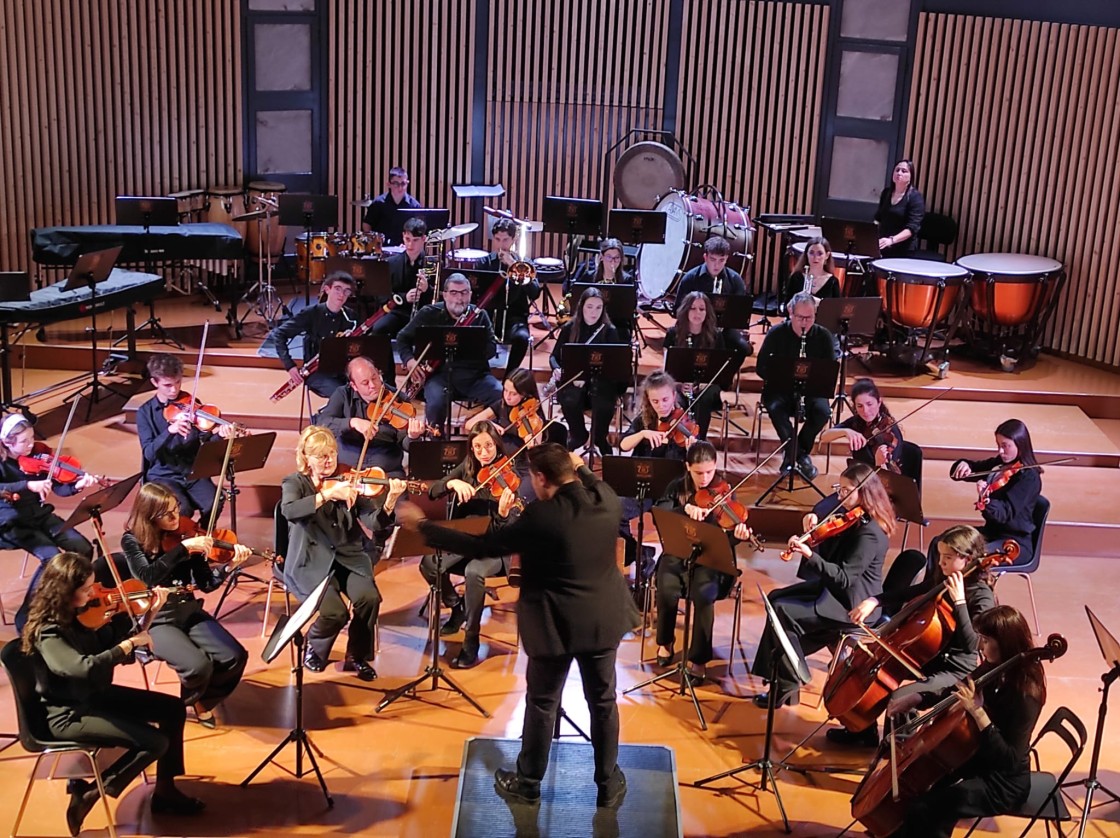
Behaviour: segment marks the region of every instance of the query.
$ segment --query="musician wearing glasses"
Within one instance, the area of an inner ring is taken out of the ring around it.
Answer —
[[[705,243],[703,249],[703,263],[684,274],[677,291],[677,299],[681,301],[691,292],[700,291],[708,295],[745,295],[749,292],[744,278],[737,272],[726,266],[731,253],[731,247],[727,240],[720,236],[711,236]],[[729,348],[739,351],[743,359],[753,353],[753,348],[746,336],[739,329],[726,328],[723,333]]]
[[[386,244],[399,244],[402,240],[402,227],[405,210],[422,208],[420,202],[407,191],[410,183],[408,172],[400,167],[392,167],[389,172],[387,190],[375,197],[363,216],[363,229],[384,234]]]
[[[425,222],[418,218],[410,218],[404,224],[402,236],[405,251],[393,255],[387,260],[392,295],[398,296],[405,302],[381,316],[370,330],[370,334],[395,337],[421,307],[433,303],[433,291],[430,280],[429,272],[421,270],[428,267],[426,249],[428,230]],[[385,374],[389,387],[395,387],[395,366]],[[382,296],[374,301],[377,306],[383,306],[391,298]]]
[[[624,254],[623,245],[619,239],[611,237],[601,240],[599,246],[599,256],[597,260],[581,263],[570,279],[565,278],[562,288],[565,296],[569,295],[572,283],[590,283],[608,285],[634,285],[635,279],[634,272],[623,270]],[[614,323],[621,343],[630,344],[632,339],[632,323]]]
[[[317,370],[305,378],[291,355],[289,345],[298,336],[303,336],[302,356],[305,363],[318,354],[322,341],[326,338],[338,335],[357,326],[357,321],[346,308],[354,292],[354,280],[348,273],[336,272],[325,278],[322,288],[324,300],[312,306],[305,307],[279,325],[273,332],[277,354],[292,380],[300,387],[305,385],[317,395],[327,399],[335,389],[346,383],[343,375],[323,373]]]
[[[509,347],[506,376],[519,367],[529,348],[530,338],[528,323],[531,302],[539,298],[541,294],[541,286],[534,276],[523,280],[515,275],[510,276],[507,282],[494,298],[492,309],[501,338]],[[500,218],[494,222],[491,233],[493,250],[484,266],[486,270],[507,274],[512,266],[520,261],[515,249],[520,227],[514,219]]]

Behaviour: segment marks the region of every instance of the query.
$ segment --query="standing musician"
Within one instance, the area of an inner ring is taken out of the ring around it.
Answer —
[[[828,240],[822,237],[814,237],[807,242],[805,249],[796,263],[785,285],[780,299],[783,306],[796,294],[800,292],[810,293],[819,300],[827,298],[838,298],[842,296],[841,287],[835,275],[835,266],[832,249]]]
[[[440,635],[454,635],[466,622],[463,645],[451,665],[455,668],[470,668],[478,664],[481,619],[485,596],[485,579],[509,574],[510,556],[476,558],[471,555],[445,555],[442,560],[443,576],[441,591],[444,605],[452,609],[449,618],[441,627]],[[491,422],[481,421],[474,424],[468,436],[470,449],[465,459],[444,478],[432,484],[428,494],[433,500],[455,493],[453,518],[481,515],[491,517],[492,526],[504,524],[511,516],[512,509],[500,507],[498,500],[502,494],[502,487],[493,482],[480,490],[479,472],[504,456],[498,430]],[[435,555],[429,554],[420,559],[420,573],[431,586],[436,580],[437,564]],[[465,581],[465,596],[460,596],[449,580],[452,573],[463,576]]]
[[[842,632],[854,627],[849,614],[857,604],[882,593],[882,569],[890,538],[896,527],[896,517],[890,500],[878,476],[866,464],[856,463],[841,473],[839,493],[845,520],[850,525],[819,543],[819,552],[809,545],[815,540],[813,531],[820,523],[814,513],[808,513],[804,520],[806,535],[790,537],[789,554],[802,558],[797,575],[802,581],[771,592],[768,597],[789,637],[794,650],[802,659],[837,640]],[[799,700],[798,683],[783,656],[778,668],[778,681],[769,687],[777,693],[776,706],[796,705]],[[772,655],[782,654],[768,625],[757,651],[752,673],[767,679],[771,677]],[[754,696],[756,706],[767,708],[768,694]],[[837,519],[825,520],[823,527]]]
[[[626,779],[617,764],[619,723],[616,701],[615,657],[622,636],[641,622],[614,561],[614,534],[620,512],[618,498],[610,487],[594,476],[577,457],[555,443],[530,448],[530,471],[537,496],[517,521],[477,537],[452,532],[424,519],[422,511],[409,503],[398,513],[403,526],[418,527],[430,546],[468,555],[506,555],[519,552],[524,558],[518,615],[521,640],[528,656],[526,675],[527,690],[521,749],[515,770],[498,769],[495,774],[497,792],[509,800],[532,803],[540,799],[540,784],[546,772],[561,694],[573,658],[579,666],[590,713],[598,807],[616,807],[623,801]],[[509,510],[514,500],[512,492],[504,491],[499,506]]]
[[[657,663],[662,666],[670,665],[675,654],[674,645],[678,599],[686,595],[692,600],[694,619],[688,665],[690,678],[696,683],[704,681],[706,664],[711,660],[715,601],[727,597],[734,582],[734,576],[700,565],[693,567],[693,589],[686,590],[687,573],[685,562],[679,557],[663,553],[657,565]],[[717,450],[707,441],[698,441],[687,451],[685,475],[671,482],[656,506],[684,514],[696,521],[712,521],[715,512],[695,504],[697,493],[722,482],[717,476]],[[748,539],[751,533],[746,523],[739,523],[727,534],[733,555],[738,542]]]
[[[1032,648],[1032,633],[1023,615],[1011,606],[1000,605],[983,612],[974,622],[983,663],[974,673],[943,693],[924,697],[920,705],[927,708],[951,693],[957,696],[979,735],[979,751],[957,771],[941,780],[928,793],[909,801],[904,824],[893,834],[899,838],[950,838],[958,821],[1016,811],[1026,802],[1030,791],[1029,741],[1046,700],[1046,677],[1040,661],[1025,658],[977,691],[974,682],[994,666]]]
[[[216,495],[216,486],[210,478],[188,479],[196,457],[202,445],[216,438],[228,439],[236,431],[232,424],[220,425],[212,431],[200,431],[191,421],[188,411],[181,411],[171,423],[165,416],[167,406],[184,395],[182,391],[183,365],[178,357],[168,354],[156,354],[149,359],[147,369],[156,393],[137,410],[137,427],[142,453],[142,470],[145,481],[160,483],[175,495],[181,508],[188,517],[198,510],[200,520],[207,520],[215,503],[223,502]]]
[[[340,462],[351,467],[367,468],[372,466],[382,468],[389,476],[404,477],[403,458],[411,440],[421,437],[425,429],[423,421],[413,416],[402,429],[393,425],[386,410],[375,429],[369,416],[370,406],[391,392],[385,388],[380,371],[369,357],[359,356],[350,361],[346,368],[348,383],[336,389],[322,410],[314,416],[313,422],[332,431],[337,441]],[[369,440],[364,463],[357,463],[368,434]]]
[[[404,210],[422,208],[420,202],[408,192],[410,181],[408,173],[405,169],[395,166],[389,170],[387,190],[375,197],[363,216],[363,229],[381,233],[385,237],[385,244],[395,244],[401,241],[402,225],[404,221]]]
[[[93,548],[90,542],[74,529],[66,528],[63,520],[54,513],[54,507],[45,500],[53,491],[62,496],[70,496],[93,484],[98,478],[86,473],[70,484],[50,479],[32,480],[19,466],[18,457],[30,455],[35,442],[35,433],[30,421],[21,413],[13,413],[6,416],[0,424],[0,489],[8,493],[11,499],[0,499],[0,549],[24,550],[36,556],[40,563],[29,583],[26,595],[15,617],[16,631],[21,631],[27,619],[29,606],[47,562],[62,550],[77,553],[89,558],[93,555]]]
[[[392,294],[400,296],[406,303],[384,314],[370,329],[370,333],[395,337],[421,307],[433,302],[433,290],[430,286],[428,273],[420,270],[429,267],[426,251],[427,225],[421,218],[409,218],[404,224],[402,235],[404,250],[390,257],[388,262]],[[390,298],[384,297],[375,301],[378,306],[384,305]],[[395,376],[395,368],[388,377],[391,387]]]
[[[990,573],[981,568],[965,577],[963,572],[971,562],[987,554],[987,542],[976,529],[967,525],[955,525],[942,533],[937,544],[938,561],[921,582],[896,591],[885,587],[882,595],[865,599],[854,607],[849,614],[854,623],[864,623],[880,604],[885,617],[894,617],[912,600],[925,596],[947,582],[946,594],[952,603],[956,626],[943,652],[921,668],[924,679],[900,687],[892,693],[887,710],[888,715],[894,715],[920,697],[939,693],[973,671],[978,663],[979,642],[973,624],[978,617],[996,604]],[[854,733],[844,728],[830,729],[826,735],[828,740],[838,744],[874,747],[878,742],[877,725],[872,724],[866,731]],[[925,556],[917,550],[906,550],[894,561],[908,568],[925,561]]]
[[[995,429],[997,456],[978,461],[959,459],[950,468],[951,479],[977,482],[978,494],[977,506],[985,522],[979,529],[993,549],[999,549],[1006,539],[1013,539],[1019,546],[1020,552],[1015,564],[1028,564],[1033,557],[1034,509],[1041,492],[1041,468],[1037,468],[1037,461],[1027,426],[1019,419],[1007,419]]]
[[[609,431],[612,417],[619,398],[618,385],[608,381],[596,381],[593,385],[577,380],[558,392],[557,398],[570,433],[569,450],[578,450],[588,443],[589,433],[584,415],[584,409],[591,408],[597,437],[594,441],[603,457],[614,453],[609,440]],[[568,344],[620,344],[621,340],[608,315],[601,292],[595,288],[588,288],[581,296],[571,320],[561,328],[549,358],[553,387],[559,382],[564,372],[562,368],[563,347]]]
[[[856,414],[822,433],[820,439],[822,443],[842,438],[847,439],[853,459],[875,467],[884,466],[897,473],[901,473],[903,435],[899,425],[895,422],[874,381],[869,378],[858,378],[850,390]]]
[[[152,650],[156,657],[167,662],[180,678],[182,703],[193,709],[200,724],[212,730],[217,724],[213,709],[234,691],[241,678],[248,660],[248,652],[215,618],[205,611],[203,601],[189,592],[171,594],[151,626]],[[156,483],[147,483],[140,488],[120,544],[132,576],[151,588],[197,584],[204,592],[214,589],[221,580],[213,574],[205,556],[213,545],[213,539],[203,535],[180,538],[181,519],[179,502],[171,491]],[[249,558],[251,551],[245,545],[235,544],[231,566],[239,565]]]
[[[491,311],[495,312],[495,323],[502,319],[497,313],[504,310],[503,339],[509,346],[506,376],[519,367],[529,348],[530,338],[528,323],[531,302],[539,298],[542,290],[535,276],[522,282],[512,277],[504,288],[495,296]],[[519,260],[514,248],[521,226],[512,218],[498,218],[493,225],[491,234],[494,251],[489,256],[484,269],[504,273]]]
[[[881,257],[905,257],[917,249],[917,239],[925,214],[924,198],[914,184],[915,172],[913,161],[907,159],[898,161],[892,171],[891,185],[885,187],[880,196],[879,203],[874,219],[879,225],[879,249]]]
[[[490,372],[489,359],[496,355],[496,342],[489,313],[470,304],[471,290],[470,281],[462,273],[453,273],[444,279],[442,293],[444,302],[421,308],[410,323],[398,334],[396,342],[397,349],[410,374],[414,374],[417,367],[415,339],[417,329],[422,326],[456,326],[462,318],[473,317],[471,325],[484,327],[488,338],[482,357],[477,359],[458,358],[450,366],[437,358],[425,357],[425,363],[437,362],[441,365],[426,380],[423,388],[426,423],[435,427],[442,427],[447,416],[448,398],[466,399],[482,405],[493,406],[501,397],[501,385]]]
[[[322,286],[324,301],[304,308],[278,326],[272,331],[278,356],[293,382],[301,387],[305,385],[317,395],[327,399],[337,387],[346,383],[343,375],[330,375],[317,370],[304,379],[290,353],[289,345],[296,336],[303,336],[302,356],[305,362],[316,356],[324,339],[338,335],[357,326],[357,322],[347,310],[347,304],[354,293],[354,280],[348,273],[336,272],[325,278]]]
[[[394,507],[407,486],[404,480],[392,478],[388,489],[373,497],[361,496],[356,485],[346,480],[331,480],[338,472],[338,454],[334,435],[327,429],[313,424],[302,431],[296,449],[296,471],[283,478],[281,512],[291,528],[284,576],[292,593],[303,601],[329,575],[331,579],[319,607],[318,617],[308,633],[304,664],[313,672],[321,672],[326,668],[335,639],[350,619],[344,671],[354,671],[362,681],[372,681],[378,676],[371,663],[374,657],[373,636],[382,599],[372,572],[375,560],[363,549],[364,537],[360,523],[375,532],[390,525]],[[352,620],[342,597],[344,593],[353,610]]]
[[[731,254],[731,247],[727,240],[719,235],[708,237],[703,248],[703,263],[687,272],[682,276],[677,292],[677,299],[682,301],[691,291],[701,291],[708,295],[746,295],[748,290],[745,280],[739,273],[727,267],[726,264]],[[729,348],[737,349],[741,355],[740,361],[753,353],[753,347],[743,332],[737,329],[726,328],[723,333]]]
[[[707,295],[699,291],[694,291],[679,300],[677,311],[676,323],[667,330],[664,342],[664,349],[680,346],[695,349],[714,349],[721,350],[727,348],[723,332],[718,328],[714,309]],[[682,385],[685,398],[694,399],[691,410],[699,429],[697,436],[701,440],[706,439],[713,411],[720,408],[722,397],[719,386],[714,384],[701,394],[692,392],[692,384]]]
[[[184,707],[178,699],[164,693],[113,685],[113,668],[131,659],[134,650],[152,644],[147,631],[126,638],[120,628],[128,622],[111,621],[96,632],[78,622],[78,614],[87,606],[93,593],[95,579],[91,559],[72,552],[62,552],[47,564],[40,586],[32,600],[27,625],[22,635],[22,652],[34,656],[37,690],[44,706],[51,734],[58,739],[99,746],[115,746],[126,749],[102,774],[106,794],[116,799],[151,762],[158,763],[151,805],[153,814],[197,815],[206,805],[176,788],[175,778],[184,774],[183,753]],[[71,836],[79,835],[83,821],[100,797],[96,784],[77,778],[68,782],[70,801],[65,814]],[[160,608],[165,592],[154,592],[153,611]]]
[[[757,365],[758,375],[763,379],[762,402],[781,441],[785,442],[793,436],[792,417],[798,408],[790,380],[776,380],[770,360],[774,357],[838,360],[839,350],[835,337],[825,328],[814,323],[818,302],[812,294],[800,292],[789,301],[789,320],[769,330],[760,350]],[[805,419],[798,436],[797,470],[810,482],[819,472],[811,461],[811,452],[817,436],[829,421],[831,413],[828,398],[805,398]],[[792,444],[785,449],[781,473],[786,473],[795,467]]]

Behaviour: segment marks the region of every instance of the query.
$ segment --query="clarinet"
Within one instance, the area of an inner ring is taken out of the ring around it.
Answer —
[[[799,358],[806,358],[807,356],[806,346],[807,340],[807,330],[801,337],[799,352]],[[803,392],[799,399],[799,410],[802,416],[804,415],[805,409],[805,398]]]

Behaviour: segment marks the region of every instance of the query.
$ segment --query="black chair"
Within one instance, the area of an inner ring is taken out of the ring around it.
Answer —
[[[281,512],[281,505],[279,501],[274,508],[273,520],[274,524],[274,550],[279,560],[272,563],[272,574],[267,584],[266,600],[262,616],[261,637],[266,636],[270,608],[274,591],[278,585],[285,598],[285,613],[290,616],[291,610],[291,598],[284,575],[283,564],[288,552],[289,540],[289,527],[288,522]]]
[[[1031,537],[1032,555],[1030,561],[1024,564],[994,569],[994,578],[996,582],[1004,575],[1012,575],[1019,576],[1025,579],[1028,587],[1036,636],[1040,636],[1040,629],[1031,575],[1038,569],[1041,559],[1044,531],[1051,506],[1050,501],[1045,497],[1040,495],[1037,500],[1032,517],[1034,525],[1034,530]]]
[[[1065,836],[1060,823],[1070,821],[1072,817],[1059,790],[1082,753],[1087,741],[1087,731],[1080,719],[1066,707],[1062,706],[1057,708],[1035,737],[1030,752],[1034,762],[1034,768],[1030,775],[1030,791],[1026,802],[1015,811],[1004,813],[1000,816],[1029,818],[1029,822],[1019,838],[1027,835],[1036,821],[1041,819],[1045,822],[1047,835],[1050,836],[1050,822],[1054,823],[1059,835]],[[1070,757],[1059,776],[1041,770],[1038,749],[1039,742],[1048,733],[1053,733],[1060,737],[1070,749]],[[971,835],[983,818],[977,818],[964,838]]]
[[[915,258],[937,261],[946,261],[944,254],[946,248],[955,242],[958,236],[959,226],[955,219],[945,214],[934,212],[927,212],[918,233],[917,239],[922,246],[916,251],[910,254]]]
[[[17,638],[6,643],[0,651],[0,661],[8,674],[16,704],[20,743],[27,752],[37,756],[11,832],[12,837],[17,835],[43,757],[72,753],[84,755],[88,761],[104,807],[111,838],[118,837],[97,761],[100,746],[57,739],[50,733],[44,707],[37,693],[33,658],[24,654],[19,647],[21,641]]]
[[[915,443],[905,440],[901,443],[899,468],[902,475],[911,479],[915,482],[919,499],[922,497],[922,478],[924,458],[924,453],[920,446]],[[918,530],[919,540],[919,548],[924,548],[924,535],[928,520],[924,520]],[[901,545],[905,549],[909,533],[910,521],[905,521]]]

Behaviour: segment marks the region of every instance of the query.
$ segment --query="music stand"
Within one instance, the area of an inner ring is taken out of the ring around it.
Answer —
[[[414,347],[418,356],[422,354],[429,360],[442,359],[444,368],[443,375],[446,410],[443,432],[446,439],[451,437],[452,375],[455,362],[459,360],[471,361],[486,358],[486,347],[490,336],[490,330],[484,326],[453,326],[425,325],[417,328]]]
[[[865,263],[868,259],[880,257],[880,252],[878,243],[880,235],[878,222],[858,221],[826,217],[822,217],[818,222],[822,237],[829,241],[834,251],[848,254],[847,276],[863,276],[861,285],[866,285],[866,273]],[[865,289],[861,286],[859,291],[863,293]]]
[[[239,493],[235,483],[237,473],[262,469],[277,439],[277,432],[272,432],[239,436],[233,439],[225,481],[224,493],[230,501],[230,529],[237,530],[236,498]],[[196,455],[188,480],[209,479],[221,474],[226,452],[230,445],[230,440],[219,438],[203,444]]]
[[[356,285],[360,286],[360,295],[362,299],[371,298],[381,301],[388,300],[392,294],[389,264],[387,260],[370,256],[358,258],[331,256],[324,261],[324,276],[328,277],[335,273],[340,272],[348,275],[354,279]]]
[[[112,485],[98,490],[82,498],[79,504],[71,513],[64,525],[63,529],[72,529],[90,520],[94,522],[95,528],[100,529],[101,515],[118,507],[123,503],[140,480],[142,474],[138,473],[118,481]],[[110,556],[105,558],[110,561]]]
[[[282,226],[290,226],[302,228],[310,246],[313,231],[337,227],[338,220],[338,196],[294,193],[281,193],[278,197],[278,224]],[[305,304],[310,304],[310,283],[311,271],[308,269],[308,281],[305,287]]]
[[[408,470],[409,478],[424,481],[435,481],[443,478],[466,458],[470,447],[466,439],[457,440],[414,440],[409,444]]]
[[[127,196],[115,196],[116,225],[143,226],[145,235],[149,234],[151,226],[164,226],[177,227],[179,223],[178,205],[175,198],[167,197]]]
[[[101,382],[99,376],[97,325],[97,284],[105,282],[111,274],[115,263],[123,248],[122,245],[80,255],[63,286],[63,291],[72,291],[82,288],[88,288],[90,293],[88,308],[91,320],[90,340],[91,344],[91,377],[76,391],[65,398],[65,403],[80,397],[89,389],[86,417],[88,422],[93,404],[99,401],[102,389],[122,398],[128,398],[125,394],[109,385]]]
[[[777,696],[774,686],[778,678],[781,659],[783,655],[797,678],[803,685],[811,682],[811,676],[807,664],[803,658],[796,654],[782,625],[768,598],[759,584],[758,589],[767,614],[767,623],[777,641],[771,655],[770,680],[771,688],[768,693],[767,718],[763,754],[759,759],[740,766],[696,781],[692,785],[701,787],[716,780],[731,776],[737,776],[740,772],[757,768],[760,772],[760,778],[757,784],[748,781],[748,784],[763,792],[769,791],[774,794],[787,834],[791,832],[789,821],[777,786],[771,754]]]
[[[686,567],[684,641],[680,662],[671,669],[624,690],[626,694],[666,679],[677,678],[679,682],[679,694],[690,696],[702,729],[707,731],[707,724],[690,678],[687,665],[692,642],[691,620],[694,568],[698,564],[735,577],[739,574],[726,531],[714,525],[695,521],[688,516],[655,506],[651,512],[662,544],[663,554],[683,558]]]
[[[720,328],[745,330],[750,328],[750,319],[753,312],[754,296],[749,294],[714,294],[709,295],[716,318],[717,324]]]
[[[783,483],[789,481],[784,491],[795,492],[794,481],[795,476],[800,477],[807,486],[797,488],[810,488],[823,497],[824,493],[802,472],[798,463],[799,453],[798,436],[801,424],[805,421],[805,398],[829,398],[833,392],[839,367],[838,361],[830,359],[819,359],[795,357],[773,357],[768,361],[771,368],[768,378],[780,382],[793,382],[793,397],[796,408],[794,412],[790,454],[792,466],[787,474],[781,474],[757,500],[755,505],[762,505],[763,501]]]
[[[244,789],[268,763],[273,761],[288,744],[294,743],[296,747],[296,766],[295,775],[298,780],[306,773],[303,769],[303,755],[305,750],[323,793],[329,808],[333,808],[334,801],[328,790],[322,773],[315,758],[316,748],[311,741],[304,725],[303,679],[305,646],[304,629],[317,613],[326,590],[332,577],[329,573],[312,593],[289,618],[286,614],[280,618],[262,653],[263,660],[270,664],[290,641],[295,647],[296,699],[294,725],[280,743],[240,784]]]
[[[566,380],[578,374],[585,383],[585,392],[590,395],[596,390],[596,385],[601,381],[608,387],[626,383],[631,379],[632,347],[627,344],[569,344],[562,347],[562,377]],[[597,425],[597,411],[592,408],[588,468],[592,467],[595,458]]]
[[[608,218],[608,235],[631,244],[664,244],[665,240],[667,217],[666,212],[653,210],[611,209]]]
[[[905,549],[909,526],[912,522],[920,527],[928,526],[929,522],[924,516],[920,492],[916,482],[908,476],[896,473],[886,468],[876,471],[891,500],[897,519],[905,523],[902,541],[902,549]]]
[[[601,232],[604,204],[601,200],[575,198],[556,196],[547,196],[543,199],[542,210],[543,232],[565,234],[569,236],[599,236]]]
[[[460,695],[486,718],[492,717],[476,700],[449,677],[442,669],[439,658],[440,645],[439,636],[439,609],[442,601],[443,551],[436,548],[434,581],[430,585],[428,601],[429,641],[431,648],[431,661],[422,674],[401,687],[387,693],[374,711],[378,713],[403,696],[410,693],[415,695],[420,684],[431,677],[430,691],[439,690],[441,679],[450,690]],[[429,550],[422,533],[400,527],[395,533],[388,558],[410,557],[423,554]],[[490,525],[489,516],[472,516],[466,518],[438,522],[439,526],[470,535],[482,535]]]
[[[875,334],[882,306],[882,298],[876,297],[847,297],[822,299],[817,307],[816,322],[837,337],[840,349],[839,388],[832,405],[836,424],[840,422],[843,407],[847,407],[854,416],[854,408],[846,392],[847,360],[850,355],[848,335],[869,336]],[[863,359],[858,360],[870,371]]]
[[[429,233],[446,228],[450,225],[450,210],[445,208],[411,208],[409,209],[398,209],[397,214],[401,219],[402,224],[410,218],[417,218],[425,222]]]
[[[362,356],[369,358],[385,377],[395,374],[395,364],[391,338],[386,334],[367,334],[357,336],[341,336],[324,338],[320,345],[318,371],[326,375],[343,375],[350,361],[357,357]]]

